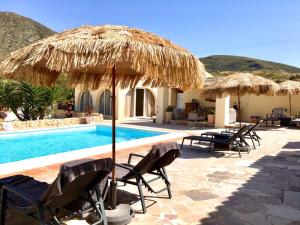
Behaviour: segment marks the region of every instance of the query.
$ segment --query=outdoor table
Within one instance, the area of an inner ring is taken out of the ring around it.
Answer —
[[[292,119],[289,117],[282,117],[284,118],[280,118],[280,126],[290,126]]]
[[[300,118],[295,118],[297,119],[292,120],[292,123],[296,125],[296,126],[299,125],[300,125]]]

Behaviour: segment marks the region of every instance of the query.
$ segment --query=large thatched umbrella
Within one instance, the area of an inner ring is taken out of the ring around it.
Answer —
[[[292,106],[291,102],[292,98],[293,95],[297,95],[300,94],[300,81],[294,81],[288,80],[284,82],[283,82],[278,85],[278,89],[276,90],[276,94],[279,95],[288,95],[289,97],[289,106],[290,116],[292,116]]]
[[[256,76],[250,73],[235,73],[225,77],[220,78],[212,84],[206,87],[201,91],[201,95],[210,98],[221,97],[227,95],[231,95],[238,96],[238,118],[241,127],[240,97],[246,94],[253,94],[257,95],[266,94],[271,94],[276,89],[277,85],[275,82],[259,76]]]
[[[172,43],[168,40],[151,33],[136,29],[129,28],[124,26],[85,26],[59,33],[30,45],[24,48],[10,54],[0,65],[0,75],[6,78],[11,79],[27,81],[39,85],[52,85],[61,73],[66,75],[71,85],[76,85],[80,84],[90,88],[95,89],[104,84],[111,84],[112,91],[112,157],[115,162],[115,86],[119,84],[122,88],[135,86],[139,80],[143,81],[143,85],[158,86],[170,86],[179,87],[185,89],[192,87],[201,87],[203,82],[204,72],[204,66],[200,63],[198,59],[185,49],[178,46]],[[113,183],[115,183],[115,170],[113,170],[112,177]]]

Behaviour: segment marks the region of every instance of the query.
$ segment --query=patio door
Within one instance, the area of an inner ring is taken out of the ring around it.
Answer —
[[[135,115],[138,116],[144,116],[144,98],[145,90],[143,89],[136,89],[136,111]]]
[[[87,90],[85,90],[82,95],[81,97],[80,104],[80,111],[83,112],[90,110],[92,110],[93,103],[92,101],[92,97],[89,91]]]
[[[111,109],[112,105],[111,98],[111,91],[107,89],[101,94],[100,99],[100,105],[99,103],[100,107],[99,112],[104,115],[107,116],[111,116]]]

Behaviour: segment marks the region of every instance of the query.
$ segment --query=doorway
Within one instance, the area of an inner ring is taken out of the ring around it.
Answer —
[[[107,89],[105,90],[104,90],[100,97],[99,110],[100,113],[105,116],[111,116],[111,110],[112,106],[111,97],[111,91]]]
[[[136,89],[136,111],[135,115],[138,116],[144,116],[144,89]]]

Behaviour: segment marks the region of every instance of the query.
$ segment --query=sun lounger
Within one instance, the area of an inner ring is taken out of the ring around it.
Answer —
[[[106,159],[78,161],[68,163],[61,166],[59,174],[52,184],[45,183],[28,176],[18,175],[0,179],[1,194],[0,217],[0,224],[5,225],[5,219],[6,209],[13,209],[23,214],[25,214],[39,221],[39,224],[44,225],[54,224],[57,225],[61,224],[60,218],[70,215],[77,211],[80,211],[88,202],[91,210],[94,210],[99,219],[103,224],[107,224],[102,198],[103,188],[103,182],[106,182],[113,165],[112,159],[106,157]],[[96,197],[91,194],[94,189]]]
[[[209,152],[210,150],[211,152],[212,148],[216,150],[232,150],[236,149],[239,153],[239,157],[241,157],[240,149],[245,149],[248,151],[247,147],[244,142],[241,138],[242,134],[248,129],[246,125],[245,124],[239,131],[232,135],[228,135],[216,134],[213,136],[208,137],[206,136],[198,136],[194,135],[186,137],[183,138],[181,147],[181,149],[183,145],[185,140],[190,140],[190,146],[192,146],[193,142],[194,141],[203,142],[207,142],[210,144],[209,147]]]
[[[152,146],[152,150],[145,156],[133,153],[129,156],[127,164],[116,164],[116,177],[117,181],[122,182],[126,184],[136,185],[138,188],[143,213],[146,213],[146,207],[143,193],[142,189],[142,185],[146,187],[149,191],[156,194],[166,190],[168,191],[168,197],[171,198],[172,196],[170,187],[170,183],[168,179],[165,167],[169,165],[180,155],[180,151],[178,146],[176,142],[160,144]],[[158,179],[162,179],[165,183],[166,187],[160,190],[156,191],[150,186],[151,182],[158,180]],[[132,165],[132,157],[138,157],[142,159],[135,165]],[[143,176],[146,174],[156,175],[154,179],[146,180]]]
[[[243,139],[250,139],[252,142],[254,150],[256,147],[254,141],[256,141],[259,146],[260,144],[261,137],[257,134],[256,129],[263,121],[262,119],[255,124],[249,126],[247,130],[243,133]],[[228,129],[222,132],[222,134],[231,133],[233,134],[238,131],[238,128],[230,128],[232,129]]]

